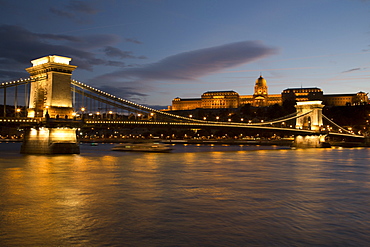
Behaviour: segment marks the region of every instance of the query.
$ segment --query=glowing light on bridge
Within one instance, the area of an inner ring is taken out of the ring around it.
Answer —
[[[24,84],[32,80],[31,79],[31,78],[24,79],[20,78],[22,79],[16,81],[4,82],[0,84],[1,87],[9,86],[17,84]]]
[[[32,66],[36,66],[51,62],[56,63],[66,64],[69,65],[69,63],[71,60],[71,58],[64,57],[55,55],[51,56],[49,56],[33,60],[30,62],[34,65]]]

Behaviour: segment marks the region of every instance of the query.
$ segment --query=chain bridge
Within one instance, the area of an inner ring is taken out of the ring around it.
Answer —
[[[30,74],[30,78],[1,83],[0,88],[3,92],[3,113],[0,119],[0,124],[18,126],[27,129],[21,151],[25,153],[54,153],[58,152],[79,153],[76,136],[76,128],[111,128],[129,126],[137,126],[156,128],[189,128],[193,129],[206,128],[221,128],[254,129],[262,132],[267,131],[285,132],[294,135],[338,136],[365,139],[364,135],[358,135],[338,125],[321,113],[323,106],[321,101],[314,101],[298,102],[296,106],[296,112],[276,120],[255,122],[242,120],[236,122],[229,119],[225,121],[205,119],[196,119],[191,116],[185,117],[154,109],[116,96],[71,78],[72,71],[78,67],[70,64],[70,58],[58,56],[48,56],[31,61],[33,66],[26,69]],[[15,109],[9,109],[8,105],[13,105]]]

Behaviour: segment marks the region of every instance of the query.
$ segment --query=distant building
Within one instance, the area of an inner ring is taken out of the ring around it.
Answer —
[[[323,91],[320,89],[316,87],[312,88],[290,88],[286,89],[281,93],[281,97],[283,102],[288,100],[300,102],[305,101],[319,100],[323,100]]]
[[[368,93],[360,92],[356,93],[350,94],[330,94],[324,95],[324,96],[323,100],[325,105],[332,106],[342,106],[359,105],[368,104],[369,102]]]
[[[343,106],[360,105],[369,103],[368,94],[363,92],[361,92],[350,94],[324,94],[322,90],[316,87],[312,88],[290,88],[283,90],[281,96],[283,102],[289,100],[298,102],[305,101],[319,100],[323,101],[323,104],[327,106]]]
[[[268,89],[266,80],[261,76],[255,81],[254,94],[252,95],[246,95],[240,96],[240,105],[250,104],[251,105],[257,107],[270,106],[268,105],[280,104],[282,103],[281,99],[281,95],[277,94],[269,95],[268,93]]]
[[[237,92],[233,91],[209,91],[204,93],[203,93],[201,97],[201,102],[202,108],[209,109],[230,108],[238,108],[240,104],[239,101],[240,96]]]
[[[325,95],[321,89],[316,87],[308,88],[290,88],[286,89],[280,94],[268,94],[268,88],[266,80],[261,75],[255,82],[254,95],[240,95],[236,92],[231,90],[227,91],[208,91],[202,94],[200,98],[183,99],[178,97],[173,100],[169,109],[174,111],[179,110],[208,109],[237,108],[247,104],[249,104],[255,107],[259,107],[270,106],[276,104],[281,105],[285,101],[291,101],[298,102],[316,100],[321,100],[326,106],[341,106],[352,105],[369,104],[368,93],[360,92],[352,94],[331,94]]]
[[[191,110],[195,109],[202,108],[201,99],[196,98],[186,99],[182,99],[178,97],[172,101],[172,107],[169,107],[169,110]]]

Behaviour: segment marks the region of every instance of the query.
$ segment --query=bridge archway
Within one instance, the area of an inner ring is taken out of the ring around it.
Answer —
[[[322,114],[322,110],[324,106],[321,101],[305,101],[303,102],[297,102],[296,106],[295,106],[297,111],[297,115],[304,115],[302,116],[297,118],[296,121],[296,128],[299,129],[308,129],[316,131],[319,131],[321,127],[323,124]]]

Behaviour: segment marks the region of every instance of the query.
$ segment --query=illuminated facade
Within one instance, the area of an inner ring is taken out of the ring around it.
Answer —
[[[352,94],[332,94],[324,95],[324,103],[325,105],[334,106],[342,106],[355,105],[359,105],[368,104],[369,102],[368,93],[360,92]]]
[[[32,81],[30,91],[30,98],[28,112],[28,118],[34,118],[41,119],[44,126],[36,128],[26,128],[21,149],[21,153],[34,154],[53,154],[62,153],[75,154],[80,153],[80,151],[76,135],[76,128],[67,127],[65,123],[59,122],[58,118],[62,118],[66,122],[73,120],[65,120],[72,118],[73,110],[71,88],[71,77],[72,71],[78,66],[69,65],[71,58],[55,56],[48,56],[31,61],[33,66],[26,69],[30,74]],[[53,123],[59,127],[49,125],[51,118]]]
[[[201,108],[208,109],[230,108],[235,108],[239,107],[239,94],[234,91],[210,91],[203,93],[201,97]]]
[[[209,91],[202,94],[201,98],[183,99],[178,97],[173,100],[169,109],[174,111],[179,110],[210,109],[237,108],[247,104],[256,107],[261,107],[270,106],[276,104],[281,105],[285,101],[290,101],[299,102],[320,100],[323,101],[324,105],[331,106],[341,106],[352,105],[367,104],[369,103],[368,94],[363,92],[351,94],[339,94],[325,95],[321,89],[316,87],[310,88],[290,88],[286,89],[280,94],[268,94],[268,88],[266,80],[261,75],[255,82],[254,95],[240,95],[234,91]]]
[[[299,102],[308,101],[319,100],[323,101],[323,104],[327,106],[343,106],[360,105],[369,103],[368,94],[363,92],[361,92],[350,94],[324,94],[322,90],[318,88],[314,87],[315,88],[291,88],[285,89],[282,93],[282,102],[289,100]]]
[[[35,81],[31,85],[29,106],[28,113],[28,117],[45,117],[47,111],[51,118],[59,117],[64,118],[71,118],[73,113],[71,89],[71,83],[70,85],[72,71],[78,66],[69,65],[71,58],[53,55],[54,56],[48,56],[31,61],[33,65],[32,67],[25,69],[30,73],[30,77]]]
[[[169,110],[191,110],[199,108],[206,109],[238,108],[239,107],[246,104],[250,104],[257,107],[273,105],[274,104],[281,104],[281,95],[268,95],[268,89],[266,81],[261,75],[255,82],[254,93],[253,95],[240,95],[234,91],[209,91],[202,94],[201,98],[187,99],[176,98],[172,101],[172,105]]]
[[[316,87],[312,88],[290,88],[286,89],[281,93],[282,101],[286,101],[288,100],[300,102],[305,101],[319,100],[323,100],[323,91],[320,89]]]

